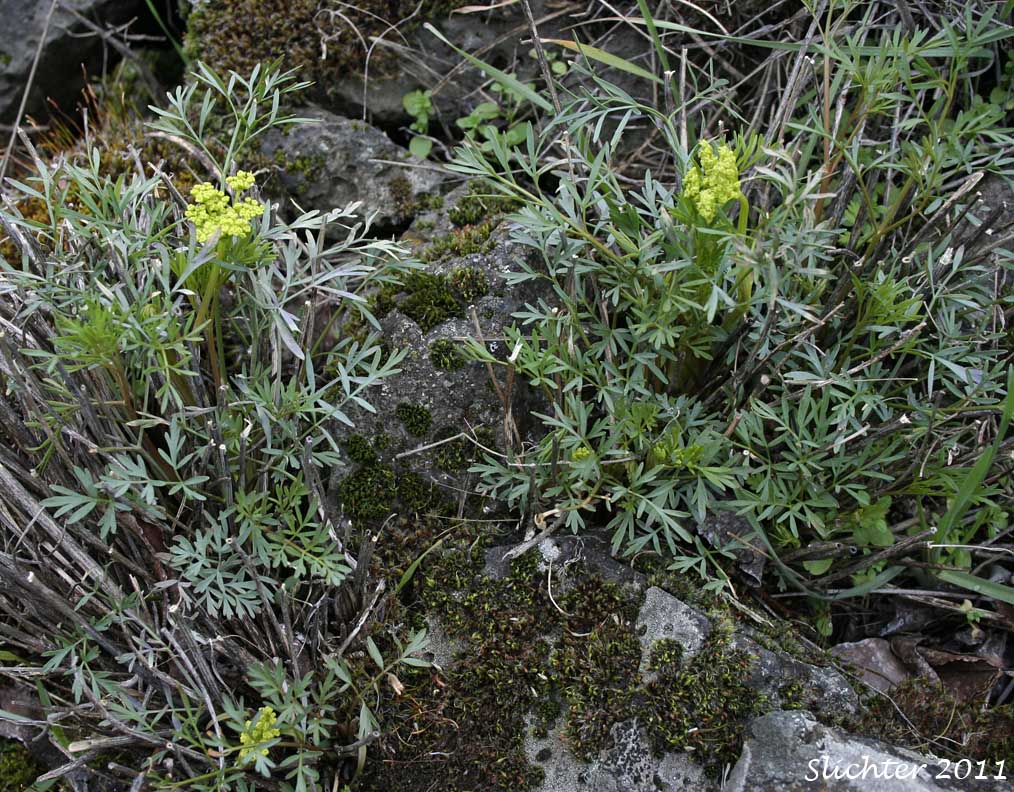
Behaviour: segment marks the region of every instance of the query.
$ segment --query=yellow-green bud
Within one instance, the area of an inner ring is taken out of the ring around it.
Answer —
[[[592,452],[587,446],[580,446],[571,452],[571,460],[574,462],[580,462],[592,456]]]
[[[699,165],[692,166],[685,175],[682,193],[708,224],[713,221],[718,209],[730,201],[738,199],[742,193],[735,153],[723,143],[718,146],[717,154],[709,141],[702,141],[698,151]]]
[[[207,241],[216,233],[220,232],[223,237],[233,237],[244,236],[251,231],[251,220],[263,212],[264,205],[250,197],[240,200],[236,200],[231,204],[226,194],[208,182],[196,184],[190,191],[195,203],[188,206],[185,214],[195,225],[197,241],[203,243]],[[234,176],[226,178],[229,185],[237,192],[247,189],[253,185],[253,174],[241,170]]]
[[[238,736],[242,747],[239,752],[239,757],[241,761],[256,751],[262,756],[268,756],[268,748],[257,748],[257,746],[280,736],[280,729],[274,728],[277,717],[272,707],[266,706],[260,709],[258,718],[255,725],[250,719],[245,722],[245,730]]]

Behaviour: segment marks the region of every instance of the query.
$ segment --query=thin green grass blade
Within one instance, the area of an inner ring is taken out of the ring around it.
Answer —
[[[576,41],[559,39],[547,39],[542,39],[543,43],[554,44],[561,46],[612,68],[658,83],[663,82],[660,78],[643,68],[625,59],[598,48],[582,44]]]
[[[186,61],[186,56],[183,47],[172,34],[165,23],[161,15],[155,7],[154,0],[145,0],[147,6],[152,16],[171,44],[181,60]]]
[[[523,97],[544,111],[552,113],[554,109],[550,101],[512,75],[506,73],[486,63],[451,43],[447,38],[430,23],[425,23],[424,28],[476,67],[492,78],[496,80],[512,91]]]
[[[638,0],[638,6],[642,14],[642,21],[646,26],[652,39],[653,44],[664,70],[668,72],[671,71],[668,59],[668,55],[658,33],[656,24],[646,0]]]

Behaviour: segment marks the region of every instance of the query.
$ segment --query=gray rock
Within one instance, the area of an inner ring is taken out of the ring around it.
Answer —
[[[282,185],[300,207],[306,210],[317,209],[322,211],[360,201],[362,215],[375,215],[374,223],[382,228],[404,226],[415,215],[413,204],[421,195],[438,192],[444,176],[433,168],[412,159],[407,151],[390,140],[382,131],[363,122],[342,117],[320,108],[310,108],[299,115],[313,119],[314,123],[272,130],[265,134],[261,149],[265,156],[279,166]]]
[[[473,282],[485,282],[485,293],[474,297],[468,305],[458,304],[458,314],[432,325],[421,326],[417,320],[398,309],[410,295],[402,291],[388,313],[380,319],[383,341],[390,349],[409,350],[399,365],[400,373],[384,381],[370,396],[376,413],[360,410],[353,412],[354,432],[368,438],[385,437],[385,447],[377,450],[383,463],[393,466],[396,476],[411,474],[419,477],[425,487],[435,487],[445,500],[455,503],[476,489],[475,475],[467,473],[470,463],[486,453],[474,443],[496,450],[506,448],[505,410],[485,364],[462,360],[458,368],[441,368],[434,359],[433,346],[439,340],[459,349],[465,340],[476,335],[473,311],[489,350],[501,360],[508,356],[503,340],[504,328],[514,321],[511,315],[539,293],[538,285],[507,286],[506,274],[518,271],[531,252],[511,242],[505,222],[491,232],[488,251],[444,258],[426,265],[427,275],[451,277],[466,271]],[[462,189],[445,196],[444,209],[429,211],[419,216],[408,234],[421,248],[452,229],[446,214],[466,192]],[[531,395],[525,383],[515,382],[510,392],[512,422],[522,439],[541,428],[539,422],[530,418]],[[400,404],[423,409],[430,415],[430,427],[413,435],[397,415]],[[502,388],[506,387],[502,366],[494,371]]]
[[[450,636],[437,616],[430,614],[425,617],[427,632],[427,650],[431,657],[432,662],[436,667],[441,669],[449,667],[461,651],[465,649],[465,644],[461,641]]]
[[[28,115],[45,116],[49,97],[64,109],[72,109],[84,85],[82,64],[90,75],[100,73],[103,63],[103,41],[99,36],[91,34],[77,14],[103,29],[110,25],[119,25],[135,17],[145,5],[139,0],[61,0],[54,13],[44,42],[26,108]],[[0,122],[13,123],[21,101],[50,6],[49,0],[0,0],[0,22],[4,31],[0,43]]]
[[[665,639],[674,640],[681,645],[686,658],[691,657],[700,650],[711,630],[710,622],[704,615],[656,586],[646,590],[644,602],[639,612],[636,624],[641,645],[642,655],[640,670],[647,683],[651,681],[648,669],[653,646],[658,641]]]
[[[1011,790],[1013,785],[999,780],[954,780],[953,766],[932,757],[897,748],[875,740],[852,736],[840,730],[823,726],[807,713],[799,711],[775,711],[751,721],[741,757],[731,773],[725,788],[730,792],[853,792],[935,792],[943,790]],[[976,775],[978,767],[973,765],[971,776]]]
[[[735,631],[731,639],[731,648],[745,652],[756,658],[750,669],[749,685],[765,696],[769,704],[776,707],[784,704],[786,688],[790,687],[802,699],[801,703],[821,713],[836,714],[855,711],[858,704],[857,695],[845,679],[834,668],[817,666],[802,662],[786,654],[765,649],[743,631]],[[686,658],[698,653],[711,631],[711,624],[705,615],[659,588],[653,587],[647,590],[637,621],[638,632],[642,648],[641,673],[645,682],[652,681],[648,669],[652,648],[657,641],[665,639],[674,640],[682,646]]]
[[[856,712],[858,705],[858,696],[842,675],[832,667],[821,667],[800,661],[784,653],[771,651],[762,647],[745,634],[733,634],[731,642],[733,648],[749,653],[756,658],[750,669],[749,686],[763,694],[770,706],[777,707],[786,704],[786,691],[791,688],[798,701],[794,702],[820,713],[832,716]]]
[[[525,747],[529,760],[543,769],[544,779],[535,792],[677,792],[681,790],[707,792],[717,787],[706,776],[702,767],[693,762],[687,754],[668,754],[660,758],[653,756],[646,735],[635,719],[615,724],[611,731],[613,747],[604,751],[590,763],[586,764],[575,758],[561,739],[558,732],[552,732],[544,739],[528,738]]]

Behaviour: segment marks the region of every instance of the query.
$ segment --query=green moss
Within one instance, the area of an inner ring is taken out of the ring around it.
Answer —
[[[429,354],[430,360],[435,367],[441,370],[450,371],[457,370],[464,366],[465,360],[459,351],[457,345],[448,339],[439,339],[430,344],[429,349]]]
[[[414,214],[416,210],[416,204],[411,183],[405,175],[399,173],[390,179],[388,183],[388,190],[392,200],[399,214],[405,216],[409,216]]]
[[[634,627],[641,596],[602,578],[578,562],[553,571],[555,602],[549,599],[546,572],[537,553],[528,553],[512,563],[506,577],[494,580],[483,576],[485,552],[463,536],[460,544],[420,569],[419,599],[423,612],[437,614],[446,633],[465,644],[452,666],[413,694],[390,740],[393,761],[372,763],[361,788],[369,792],[413,792],[418,789],[516,791],[528,790],[540,781],[540,770],[528,763],[523,749],[527,723],[541,736],[562,718],[565,739],[575,752],[587,759],[609,748],[614,725],[636,716],[645,726],[655,751],[688,750],[712,772],[739,756],[745,723],[761,711],[763,699],[746,685],[754,658],[730,647],[731,622],[719,620],[699,653],[687,659],[676,641],[656,642],[651,663],[655,678],[647,684],[638,675],[642,649]],[[783,697],[792,701],[792,690],[786,689]],[[545,637],[556,636],[551,648]]]
[[[565,731],[568,742],[579,756],[589,759],[608,746],[612,726],[632,715],[632,703],[639,683],[640,643],[631,626],[636,617],[636,609],[631,609],[629,600],[618,586],[585,575],[559,602],[562,609],[573,617],[552,655],[553,678],[560,684],[566,707]]]
[[[449,473],[457,473],[467,469],[474,457],[474,446],[464,438],[458,438],[444,443],[437,447],[433,453],[434,462],[439,469]],[[460,433],[452,428],[446,428],[437,435],[437,440],[448,438]]]
[[[439,510],[442,500],[438,488],[431,482],[427,482],[419,475],[410,471],[397,476],[397,493],[399,501],[408,509],[413,512],[425,512],[433,510]]]
[[[202,60],[221,72],[231,69],[247,75],[256,64],[282,59],[282,66],[300,69],[299,78],[316,82],[316,90],[327,95],[331,86],[352,74],[361,74],[366,55],[365,43],[390,31],[390,24],[408,20],[398,28],[402,33],[449,12],[454,6],[444,0],[424,0],[421,9],[414,0],[368,0],[341,8],[339,13],[315,0],[210,0],[195,5],[188,17],[186,47],[189,60]],[[399,56],[379,48],[370,59],[371,76],[391,72]],[[322,57],[321,41],[327,41],[327,58]]]
[[[283,148],[277,148],[271,157],[275,165],[285,174],[291,177],[300,177],[295,192],[305,192],[309,183],[314,180],[326,160],[324,155],[301,156],[289,159]]]
[[[446,276],[417,271],[413,271],[406,276],[402,290],[407,293],[407,297],[397,303],[398,309],[417,323],[425,333],[448,319],[464,316],[463,310],[449,284]]]
[[[417,323],[425,333],[449,319],[463,317],[465,305],[488,291],[488,284],[484,275],[474,268],[460,268],[453,271],[450,276],[416,270],[407,273],[401,283],[385,284],[370,297],[371,309],[375,316],[382,318],[396,308]]]
[[[350,458],[355,462],[362,465],[371,465],[378,461],[377,455],[373,447],[367,439],[361,435],[353,435],[345,442],[346,450]]]
[[[12,59],[10,55],[6,52],[0,51],[0,67],[5,67],[9,65]]]
[[[699,652],[683,663],[682,647],[672,640],[659,641],[655,644],[650,668],[658,675],[646,688],[647,702],[644,706],[644,722],[654,749],[660,753],[673,750],[693,751],[695,758],[713,772],[736,761],[741,750],[746,722],[762,712],[763,697],[746,684],[753,659],[749,654],[729,647],[730,629],[718,623]]]
[[[421,254],[423,261],[434,262],[446,259],[460,257],[475,253],[485,253],[490,251],[493,246],[491,235],[495,227],[495,223],[487,221],[475,226],[468,226],[455,230],[450,234],[436,238],[433,243],[424,249]]]
[[[0,792],[22,792],[30,787],[38,776],[45,772],[44,768],[37,763],[19,741],[0,738]]]
[[[468,648],[449,670],[424,686],[417,705],[407,709],[401,722],[394,721],[393,745],[397,745],[397,762],[371,762],[358,788],[368,792],[411,792],[418,790],[513,792],[529,789],[541,780],[541,770],[528,763],[524,750],[525,718],[535,703],[548,697],[548,682],[543,673],[550,649],[541,636],[543,610],[551,606],[541,588],[533,557],[518,559],[507,579],[493,580],[481,578],[482,553],[460,548],[441,556],[421,575],[421,598],[426,612],[439,613],[445,630],[459,640],[468,641]]]
[[[432,425],[432,417],[429,411],[420,405],[415,405],[407,403],[399,403],[395,410],[395,415],[403,424],[405,428],[411,435],[419,437],[426,435]]]
[[[805,692],[802,684],[798,681],[794,681],[781,686],[778,691],[778,696],[780,700],[780,708],[786,710],[793,710],[806,709]]]
[[[408,513],[442,514],[446,509],[446,503],[438,487],[412,471],[403,471],[383,462],[378,454],[391,446],[391,436],[385,433],[375,436],[372,442],[361,435],[353,435],[343,444],[350,459],[357,463],[358,468],[340,483],[339,492],[345,513],[354,519],[363,520],[386,518],[400,506]],[[405,404],[397,408],[398,417],[419,429],[432,422],[429,413],[423,408]],[[379,574],[388,574],[382,570]]]
[[[449,278],[450,286],[465,303],[471,303],[489,292],[489,284],[487,278],[481,271],[473,267],[464,267],[453,270]]]
[[[492,196],[482,194],[482,187],[474,184],[469,187],[468,193],[458,201],[457,205],[448,211],[448,217],[454,225],[460,227],[478,224],[488,219],[513,210],[518,206],[517,202],[505,197]]]
[[[378,519],[386,516],[390,513],[397,493],[394,471],[388,466],[377,463],[365,465],[345,478],[339,485],[339,495],[345,514],[354,519]]]

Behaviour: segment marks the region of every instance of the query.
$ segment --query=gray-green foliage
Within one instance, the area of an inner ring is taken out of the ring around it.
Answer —
[[[576,532],[606,513],[616,549],[668,551],[679,569],[697,569],[717,586],[729,582],[696,528],[715,510],[732,509],[748,519],[754,531],[741,539],[767,555],[783,581],[834,597],[862,593],[905,571],[873,553],[920,533],[925,540],[985,445],[1011,442],[995,435],[1008,385],[1011,251],[993,231],[968,233],[982,218],[973,206],[963,231],[958,222],[972,195],[951,201],[958,189],[983,177],[1011,179],[1013,136],[1003,107],[979,99],[979,78],[1012,35],[1009,23],[999,24],[997,4],[972,4],[963,18],[929,29],[878,31],[848,23],[874,14],[874,4],[838,2],[817,18],[822,35],[812,51],[825,82],[803,83],[780,138],[778,130],[750,129],[724,137],[734,151],[747,202],[726,202],[709,221],[680,188],[702,146],[692,123],[703,116],[742,130],[736,98],[758,100],[746,87],[730,94],[720,80],[688,88],[669,112],[641,102],[595,74],[591,61],[570,71],[583,78],[557,85],[564,110],[517,149],[494,137],[486,152],[466,141],[451,166],[524,205],[513,217],[515,241],[537,251],[539,263],[513,279],[543,281],[553,296],[519,311],[507,337],[508,362],[473,343],[472,355],[495,365],[511,365],[545,395],[547,434],[517,457],[489,457],[475,468],[492,494],[557,514]],[[1002,474],[1004,460],[975,492],[970,516],[928,546],[911,540],[906,554],[919,561],[971,569],[967,545],[989,541],[1004,529],[1013,495]],[[631,129],[651,130],[662,161],[633,182],[620,171],[622,142]],[[821,578],[844,549],[855,553],[846,574]],[[771,46],[797,53],[799,43],[779,41]]]
[[[54,698],[53,718],[75,721],[75,729],[125,738],[119,745],[149,754],[136,762],[156,788],[184,781],[189,789],[306,789],[331,785],[341,761],[322,767],[323,756],[363,758],[377,725],[373,710],[382,699],[381,680],[398,665],[414,665],[425,636],[352,629],[360,611],[377,605],[367,595],[368,574],[350,575],[358,562],[330,473],[342,456],[335,434],[354,410],[371,410],[370,389],[397,372],[404,352],[383,352],[375,334],[353,338],[332,333],[342,314],[358,314],[358,326],[376,325],[362,293],[374,283],[392,281],[408,266],[397,244],[370,239],[354,205],[285,221],[269,206],[245,237],[213,238],[201,246],[169,177],[142,169],[113,181],[102,173],[98,151],[91,150],[80,160],[35,161],[36,177],[12,184],[19,194],[45,202],[50,222],[29,223],[9,203],[0,218],[22,252],[20,261],[4,262],[0,309],[5,443],[0,472],[10,499],[0,522],[0,605],[6,642],[28,655],[48,658],[38,681]],[[202,153],[222,186],[259,133],[292,119],[280,113],[279,102],[300,85],[272,68],[222,79],[202,66],[190,87],[176,92],[155,126]],[[262,703],[275,706],[283,741],[253,763],[239,763],[237,735]],[[377,673],[346,661],[345,652],[366,646]],[[324,304],[336,306],[327,326],[318,316]],[[330,611],[340,596],[345,611]]]

